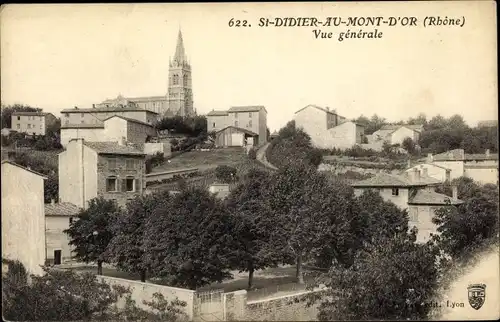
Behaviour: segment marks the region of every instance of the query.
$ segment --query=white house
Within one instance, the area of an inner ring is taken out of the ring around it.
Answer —
[[[428,154],[427,159],[422,163],[416,165],[405,171],[412,171],[413,168],[426,169],[430,176],[443,182],[447,180],[452,180],[461,177],[467,177],[483,184],[489,183],[494,184],[498,184],[498,153],[491,153],[487,149],[484,154],[466,154],[463,149],[455,149],[436,155]]]
[[[364,127],[360,125],[350,121],[339,115],[334,111],[330,111],[329,108],[324,108],[314,105],[309,105],[295,112],[294,120],[297,128],[303,129],[311,138],[311,142],[315,147],[327,149],[336,148],[344,149],[349,148],[357,144],[362,144],[364,140]]]
[[[2,257],[11,260],[19,260],[31,274],[44,274],[41,265],[45,265],[45,227],[44,204],[44,181],[46,177],[36,172],[9,161],[2,161],[1,166],[2,206],[1,224],[2,228]]]
[[[418,142],[420,138],[420,135],[423,131],[423,125],[384,125],[381,129],[375,132],[369,137],[370,141],[369,143],[386,142],[392,145],[397,144],[402,144],[405,138],[410,137],[414,142]]]
[[[142,144],[146,142],[148,138],[155,137],[157,134],[155,129],[151,124],[134,119],[116,115],[108,118],[99,124],[70,124],[61,126],[61,144],[65,147],[71,139],[77,139],[79,138],[94,142],[117,142],[123,138],[128,142],[139,144]]]

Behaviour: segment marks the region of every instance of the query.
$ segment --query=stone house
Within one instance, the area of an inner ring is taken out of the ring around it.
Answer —
[[[70,203],[64,202],[56,203],[53,201],[49,204],[45,204],[45,220],[46,242],[46,255],[47,263],[57,265],[71,259],[73,247],[69,243],[70,240],[68,235],[64,232],[77,217],[81,209]]]
[[[405,138],[409,137],[416,143],[419,141],[421,133],[423,132],[423,125],[383,125],[382,128],[372,134],[369,138],[370,139],[369,143],[386,142],[392,145],[398,144],[402,144]]]
[[[146,142],[148,138],[156,137],[157,133],[155,127],[149,123],[118,115],[114,115],[106,119],[100,124],[69,124],[61,126],[61,145],[66,146],[70,140],[79,138],[90,141],[97,142],[109,142],[107,141],[117,142],[123,139],[128,142],[138,144],[142,144]]]
[[[424,242],[428,241],[430,236],[437,233],[437,227],[432,223],[432,219],[436,210],[440,207],[457,206],[463,202],[457,198],[457,187],[453,187],[453,196],[451,197],[435,192],[435,187],[442,182],[429,176],[425,168],[421,171],[416,168],[411,171],[398,175],[387,174],[382,172],[368,179],[352,183],[356,195],[358,196],[368,189],[377,191],[384,200],[392,202],[401,209],[408,211],[410,228],[415,227],[418,229],[417,242]]]
[[[115,115],[125,117],[123,118],[132,119],[153,125],[158,121],[159,114],[153,111],[145,109],[141,109],[132,105],[133,106],[116,106],[97,108],[88,108],[84,109],[76,107],[72,109],[65,109],[61,111],[62,116],[61,119],[61,127],[71,128],[73,126],[102,126],[105,120]]]
[[[216,132],[215,145],[223,147],[246,146],[253,146],[258,140],[259,135],[256,133],[249,130],[237,127],[231,126],[227,126],[227,127]]]
[[[429,154],[425,160],[407,170],[410,171],[415,168],[427,168],[430,176],[443,182],[447,180],[451,180],[462,177],[467,177],[482,184],[490,183],[493,184],[498,184],[498,153],[490,153],[489,149],[482,154],[466,154],[463,149],[456,149],[435,155]]]
[[[294,120],[297,128],[302,128],[311,138],[311,143],[316,147],[326,149],[330,149],[334,148],[341,149],[347,149],[364,142],[364,128],[362,125],[346,120],[346,118],[338,115],[336,111],[314,105],[309,105],[295,112]]]
[[[25,267],[29,273],[36,274],[44,274],[41,265],[45,265],[45,227],[44,204],[44,182],[47,178],[43,175],[10,161],[6,160],[1,162],[2,210],[1,220],[2,232],[2,257],[11,260],[19,260]]]
[[[214,132],[225,137],[230,137],[234,134],[234,139],[228,139],[232,142],[237,142],[243,146],[245,142],[240,142],[240,139],[245,132],[253,133],[247,137],[252,137],[251,141],[254,146],[258,146],[267,142],[267,111],[264,106],[235,106],[226,111],[212,111],[207,114],[207,132]]]
[[[145,154],[141,151],[130,145],[123,142],[91,142],[80,139],[74,139],[69,142],[65,151],[59,154],[59,180],[60,202],[68,202],[85,209],[89,200],[98,197],[116,201],[121,206],[125,206],[127,202],[142,193],[145,186]]]
[[[49,127],[57,122],[57,118],[53,114],[49,113],[41,112],[27,112],[17,111],[12,113],[11,122],[11,129],[21,133],[25,133],[31,135],[45,135],[48,127]]]

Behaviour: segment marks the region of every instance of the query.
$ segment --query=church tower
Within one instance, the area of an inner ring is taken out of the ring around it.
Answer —
[[[170,61],[169,68],[168,91],[167,95],[168,107],[169,112],[176,116],[181,116],[185,117],[194,115],[193,98],[192,88],[191,67],[186,57],[181,30],[179,29],[175,55]]]

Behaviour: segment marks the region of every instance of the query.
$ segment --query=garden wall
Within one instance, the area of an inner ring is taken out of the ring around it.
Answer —
[[[149,283],[105,276],[98,276],[102,281],[112,286],[115,285],[119,285],[126,288],[130,288],[132,299],[136,301],[136,305],[144,309],[149,307],[143,304],[143,300],[152,301],[153,297],[153,294],[157,292],[162,294],[166,300],[171,301],[177,298],[181,301],[187,302],[184,308],[186,314],[188,315],[189,319],[193,318],[195,291],[179,288],[171,287]],[[125,303],[123,297],[118,305],[122,305]]]

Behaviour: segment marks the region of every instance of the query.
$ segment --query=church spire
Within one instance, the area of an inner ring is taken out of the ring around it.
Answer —
[[[183,43],[182,33],[180,27],[179,30],[178,36],[176,49],[174,57],[174,61],[181,65],[185,63],[186,61],[185,51]]]

